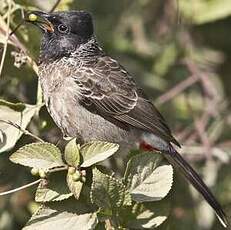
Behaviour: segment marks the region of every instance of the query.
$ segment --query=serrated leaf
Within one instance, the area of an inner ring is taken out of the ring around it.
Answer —
[[[58,173],[53,173],[49,176],[48,181],[48,183],[44,185],[44,183],[45,182],[41,181],[37,189],[35,196],[35,201],[45,203],[43,202],[60,201],[66,199],[67,199],[73,195],[65,183],[66,172],[56,172]]]
[[[95,142],[90,142],[81,146],[80,151],[83,158],[83,162],[81,165],[81,167],[88,167],[104,160],[111,156],[119,149],[119,145],[118,144],[105,142],[99,141],[93,141]]]
[[[134,182],[133,187],[131,187],[130,191],[133,199],[138,202],[146,202],[160,200],[166,196],[170,190],[172,185],[173,179],[173,169],[171,165],[163,165],[165,166],[160,166],[156,168],[153,172],[140,183],[138,182],[139,183]]]
[[[157,202],[152,202],[140,204],[135,204],[132,211],[133,216],[128,219],[130,220],[126,221],[126,226],[130,229],[151,229],[159,227],[167,218],[169,214],[170,210],[170,208],[168,200],[165,200]]]
[[[90,230],[94,229],[98,222],[97,216],[94,209],[79,201],[73,199],[69,199],[64,201],[60,202],[47,203],[46,206],[41,207],[39,211],[34,215],[32,217],[23,229],[24,230],[48,230],[52,229],[59,230],[74,230],[78,229],[85,230]]]
[[[44,143],[34,143],[26,145],[22,147],[10,156],[10,160],[15,163],[20,164],[26,166],[33,167],[46,170],[47,169],[48,169],[65,165],[62,159],[61,153],[59,149],[55,145],[48,143],[42,142]]]
[[[0,153],[3,152],[7,151],[13,148],[15,145],[17,141],[21,136],[23,133],[18,129],[12,125],[8,124],[3,121],[9,121],[19,126],[23,129],[25,129],[38,109],[41,107],[36,105],[31,105],[20,103],[15,103],[17,104],[12,103],[2,100],[0,100],[0,129],[1,133],[0,144]]]
[[[76,143],[76,138],[73,139],[66,145],[65,150],[65,159],[67,163],[69,166],[78,167],[80,162],[80,156],[79,147]]]
[[[166,196],[170,190],[172,185],[173,179],[173,169],[171,165],[157,166],[160,164],[162,157],[157,153],[142,153],[131,158],[128,163],[125,175],[125,181],[133,200],[140,202],[145,202],[156,201],[160,200]]]
[[[73,175],[69,173],[68,173],[66,177],[67,184],[70,190],[74,195],[77,200],[78,200],[83,186],[83,183],[80,181],[74,181],[72,177]]]
[[[91,199],[93,203],[104,209],[116,209],[122,206],[132,205],[131,204],[131,198],[129,193],[124,185],[120,180],[116,179],[111,176],[104,174],[97,169],[95,167],[93,170],[93,174],[91,190]]]

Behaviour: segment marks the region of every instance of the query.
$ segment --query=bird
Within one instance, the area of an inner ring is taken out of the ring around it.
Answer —
[[[40,11],[34,11],[28,12],[27,21],[37,26],[42,31],[42,35],[38,65],[39,67],[39,79],[42,89],[44,100],[48,111],[56,124],[61,130],[65,137],[77,137],[83,143],[95,140],[118,143],[124,151],[133,147],[138,143],[145,148],[160,151],[169,162],[178,169],[185,177],[204,198],[212,208],[223,226],[227,228],[228,224],[226,215],[221,206],[199,175],[181,155],[176,148],[181,146],[173,135],[164,118],[137,84],[130,73],[116,60],[103,51],[98,43],[94,32],[93,19],[90,12],[73,10],[71,11],[59,11],[51,13]]]

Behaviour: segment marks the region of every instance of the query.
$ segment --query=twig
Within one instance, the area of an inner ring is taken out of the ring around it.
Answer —
[[[196,161],[205,160],[209,159],[207,157],[204,153],[204,146],[200,145],[198,146],[194,144],[192,145],[185,145],[180,151],[180,152],[185,158],[189,160],[190,158],[190,162],[193,161],[198,162]],[[227,164],[230,160],[230,158],[225,151],[225,150],[221,149],[225,146],[224,145],[223,143],[217,147],[216,146],[212,146],[211,149],[211,155],[219,160],[219,161]]]
[[[26,48],[19,40],[15,35],[14,33],[13,36],[12,34],[10,38],[8,35],[8,41],[10,41],[12,45],[19,49],[23,51],[23,53],[27,56],[28,64],[30,65],[37,75],[38,75],[38,67],[36,62],[30,57]],[[4,20],[1,20],[2,25],[3,24],[2,29],[0,26],[0,33],[6,33],[9,34],[10,30],[10,28],[6,25]],[[5,27],[9,29],[8,33],[3,29],[4,27],[5,29]]]
[[[201,71],[195,63],[191,60],[187,58],[184,61],[186,66],[191,73],[193,75],[197,75],[200,80],[202,86],[205,94],[208,98],[214,98],[216,97],[216,93],[213,85],[211,81],[210,80],[209,75],[208,77],[209,72],[205,71]]]
[[[191,123],[190,125],[189,125],[182,130],[177,133],[177,139],[180,141],[182,141],[182,143],[185,143],[190,135],[191,135],[193,131],[193,127]]]
[[[15,189],[14,189],[0,193],[0,196],[2,196],[10,194],[24,189],[32,186],[41,182],[42,179],[41,178],[37,180],[28,184],[22,186]]]
[[[52,173],[62,171],[64,171],[68,169],[68,166],[66,165],[64,166],[56,167],[52,169],[48,169],[50,170],[47,172]]]
[[[188,79],[182,81],[174,87],[165,93],[161,95],[161,96],[157,98],[156,103],[157,104],[161,104],[165,103],[170,100],[174,97],[176,96],[189,87],[195,83],[199,80],[198,76],[194,75],[189,76],[191,77],[186,78]]]
[[[44,142],[42,139],[28,131],[28,130],[21,128],[18,124],[11,122],[13,121],[2,120],[1,118],[0,122],[2,122],[12,126],[16,128],[22,132],[23,132],[23,134],[30,136],[35,139],[39,141],[40,142]]]
[[[28,184],[24,185],[14,189],[10,190],[0,193],[0,196],[2,196],[10,194],[24,189],[32,186],[39,183],[44,179],[41,178],[37,180]],[[48,173],[55,173],[53,172],[63,171],[68,169],[68,166],[66,165],[64,166],[57,167],[50,169],[49,169]]]
[[[176,0],[176,8],[177,20],[176,18],[177,22],[176,21],[177,28],[180,24],[181,26],[181,21],[182,21],[181,17],[180,6],[179,0]]]
[[[113,226],[111,219],[110,218],[105,220],[105,224],[106,230],[114,230],[115,228]]]
[[[3,67],[4,63],[7,49],[8,44],[9,34],[10,19],[11,9],[11,4],[12,6],[11,0],[9,0],[8,3],[8,7],[9,7],[7,15],[7,21],[6,34],[5,39],[6,39],[4,44],[3,51],[1,59],[0,68],[0,77],[3,69]]]
[[[199,119],[194,115],[193,110],[188,100],[187,102],[188,108],[190,112],[192,115],[194,122],[195,129],[197,134],[200,139],[203,146],[204,150],[207,155],[208,158],[212,157],[211,156],[211,150],[212,144],[208,136],[206,131],[206,127],[210,118],[210,113],[209,115],[208,111],[204,111],[204,112],[200,119]]]
[[[23,9],[21,9],[21,15],[22,19],[20,23],[12,30],[9,36],[11,36],[16,33],[17,30],[26,22],[25,18],[25,14]]]
[[[200,119],[194,118],[195,128],[198,133],[198,135],[200,138],[206,153],[208,158],[212,157],[211,156],[211,147],[212,143],[210,143],[210,141],[208,137],[207,133],[205,129],[206,129],[207,121],[209,118],[209,116],[207,112],[205,112],[202,116],[202,118]]]
[[[49,12],[51,13],[52,12],[55,10],[61,1],[62,0],[57,0]]]

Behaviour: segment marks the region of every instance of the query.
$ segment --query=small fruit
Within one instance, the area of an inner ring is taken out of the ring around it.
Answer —
[[[40,178],[46,178],[46,174],[44,170],[40,169],[39,170],[39,174]]]
[[[86,181],[86,177],[85,176],[81,176],[80,180],[81,180],[82,183],[85,183]]]
[[[37,20],[38,16],[37,18],[37,15],[36,15],[32,13],[28,15],[30,16],[28,17],[29,21],[33,22]]]
[[[38,176],[39,174],[39,169],[37,168],[32,168],[31,170],[31,174],[34,176]]]
[[[79,181],[81,179],[81,175],[79,171],[76,171],[72,176],[72,180],[75,181]]]
[[[82,176],[85,177],[86,177],[86,170],[82,170],[81,173]]]
[[[74,167],[70,167],[68,168],[68,172],[71,176],[72,175],[76,172],[76,168]]]

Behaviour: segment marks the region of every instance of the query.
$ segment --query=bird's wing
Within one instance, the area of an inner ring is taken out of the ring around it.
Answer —
[[[90,110],[95,112],[107,119],[120,121],[125,125],[129,125],[153,133],[168,142],[171,142],[179,146],[179,144],[172,135],[164,119],[154,106],[144,95],[141,89],[138,89],[133,79],[117,61],[107,56],[99,57],[95,65],[83,66],[78,70],[73,77],[79,88],[80,96],[81,94],[80,100],[83,105]]]

